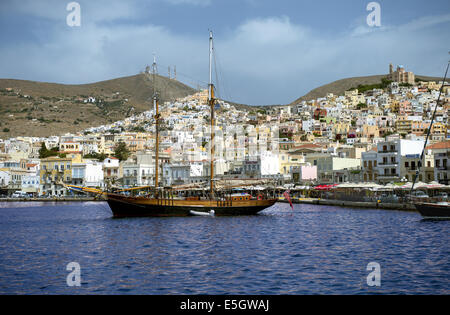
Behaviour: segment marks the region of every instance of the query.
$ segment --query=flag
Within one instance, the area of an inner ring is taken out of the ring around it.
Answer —
[[[293,206],[289,192],[290,191],[285,191],[284,196],[289,203],[293,211]]]

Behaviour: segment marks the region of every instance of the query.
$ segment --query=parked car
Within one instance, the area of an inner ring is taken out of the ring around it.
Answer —
[[[430,198],[424,191],[417,190],[419,191],[414,191],[412,194],[407,196],[409,198],[413,200],[425,201]]]
[[[27,198],[28,196],[28,194],[24,192],[20,191],[17,191],[13,193],[11,197],[14,198]]]

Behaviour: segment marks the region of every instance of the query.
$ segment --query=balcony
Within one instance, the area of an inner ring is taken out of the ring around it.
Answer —
[[[382,162],[377,165],[382,166],[394,166],[398,165],[398,162],[394,161],[396,162],[392,162],[386,161],[387,162]]]
[[[398,178],[400,177],[399,174],[382,174],[377,176],[379,177],[377,178]]]
[[[387,149],[385,150],[381,150],[377,152],[380,154],[386,154],[393,153],[397,154],[399,152],[395,149]]]

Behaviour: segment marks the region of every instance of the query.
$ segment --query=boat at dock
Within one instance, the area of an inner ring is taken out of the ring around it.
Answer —
[[[418,203],[418,202],[414,204],[417,210],[424,218],[429,219],[450,219],[450,204],[447,202],[432,203],[426,202]]]

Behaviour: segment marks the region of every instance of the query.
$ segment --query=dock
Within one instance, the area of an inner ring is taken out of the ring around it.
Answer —
[[[351,208],[359,208],[382,209],[389,210],[412,211],[416,212],[416,208],[413,204],[403,203],[393,203],[371,202],[360,202],[352,201],[332,200],[316,198],[292,198],[292,204],[306,204],[323,205],[344,207]],[[288,203],[288,201],[280,198],[279,202]]]
[[[53,197],[51,198],[0,198],[0,202],[82,202],[101,201],[105,201],[100,198],[88,197]]]

